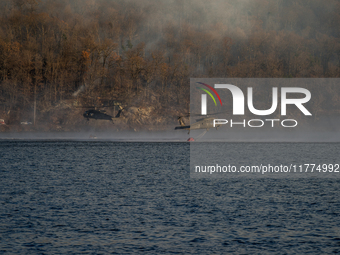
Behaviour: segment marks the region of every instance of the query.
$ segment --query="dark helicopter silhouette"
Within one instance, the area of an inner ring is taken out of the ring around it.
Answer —
[[[97,120],[100,119],[105,120],[109,120],[113,121],[113,119],[118,118],[120,117],[122,110],[122,108],[120,108],[116,116],[114,117],[98,110],[92,109],[85,111],[84,115],[83,113],[84,118],[87,118],[88,122],[90,118]]]

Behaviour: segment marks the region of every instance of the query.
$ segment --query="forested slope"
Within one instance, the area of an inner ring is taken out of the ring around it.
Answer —
[[[72,118],[73,124],[78,126],[75,115],[82,121],[83,107],[100,105],[103,101],[114,100],[121,102],[125,106],[135,106],[141,109],[149,109],[148,114],[153,118],[166,114],[167,118],[160,118],[157,124],[166,124],[176,120],[176,115],[188,111],[189,101],[189,78],[194,77],[340,77],[340,0],[334,0],[242,0],[216,0],[212,1],[194,0],[173,0],[169,1],[149,0],[12,0],[0,2],[0,115],[9,125],[32,119],[33,105],[36,100],[37,123],[52,122],[62,125],[71,121],[54,119]],[[60,107],[61,104],[72,104],[67,107]],[[130,121],[130,127],[135,123]]]

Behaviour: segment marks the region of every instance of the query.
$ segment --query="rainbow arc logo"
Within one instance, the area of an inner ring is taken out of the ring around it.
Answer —
[[[216,90],[214,88],[207,84],[200,82],[196,82],[199,84],[203,85],[212,91],[213,91],[213,92],[217,97],[222,107],[222,102],[220,97]],[[211,92],[206,89],[201,87],[196,87],[201,90],[202,90],[208,94],[213,100],[215,104],[216,107],[217,105],[216,101],[215,99]]]
[[[205,92],[208,93],[206,94],[202,94],[201,97],[201,115],[207,115],[207,101],[207,94],[210,96],[213,100],[215,104],[216,107],[217,105],[217,103],[214,96],[213,95],[208,89],[210,89],[217,97],[222,107],[222,102],[220,97],[216,90],[211,86],[207,84],[201,82],[197,82],[197,83],[202,85],[206,87],[206,88],[201,87],[197,87],[197,89],[199,89]]]

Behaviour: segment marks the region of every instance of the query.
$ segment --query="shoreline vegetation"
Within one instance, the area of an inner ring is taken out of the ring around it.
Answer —
[[[0,132],[43,131],[78,131],[88,127],[100,130],[165,130],[178,124],[177,117],[186,115],[189,110],[189,78],[210,78],[214,77],[245,78],[335,78],[340,76],[340,0],[330,0],[325,4],[320,0],[253,0],[249,1],[217,0],[210,2],[198,0],[149,1],[93,0],[11,0],[0,2],[0,119],[4,120],[7,125],[0,125]],[[115,125],[108,121],[94,120],[87,121],[82,115],[87,109],[95,108],[113,115],[116,110],[115,101],[124,107],[122,118],[114,120]],[[321,108],[329,108],[328,104],[331,99],[325,98],[319,102]],[[333,102],[340,102],[336,97]]]

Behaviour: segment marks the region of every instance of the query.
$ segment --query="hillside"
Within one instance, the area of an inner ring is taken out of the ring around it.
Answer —
[[[0,2],[0,118],[5,120],[9,127],[1,127],[0,131],[9,130],[37,129],[46,131],[55,130],[76,130],[81,126],[92,124],[85,121],[81,114],[87,109],[94,108],[102,109],[100,103],[106,101],[116,101],[124,105],[126,116],[120,120],[119,129],[156,129],[175,124],[178,116],[189,111],[189,79],[196,77],[273,77],[278,78],[307,77],[340,77],[340,0],[330,0],[325,4],[320,0],[247,0],[243,1],[227,0],[204,1],[198,0],[149,1],[93,0],[12,0]],[[34,122],[34,104],[36,104],[36,127],[19,125],[22,121]],[[135,117],[127,110],[133,106],[141,110]],[[103,129],[108,124],[102,123]]]

